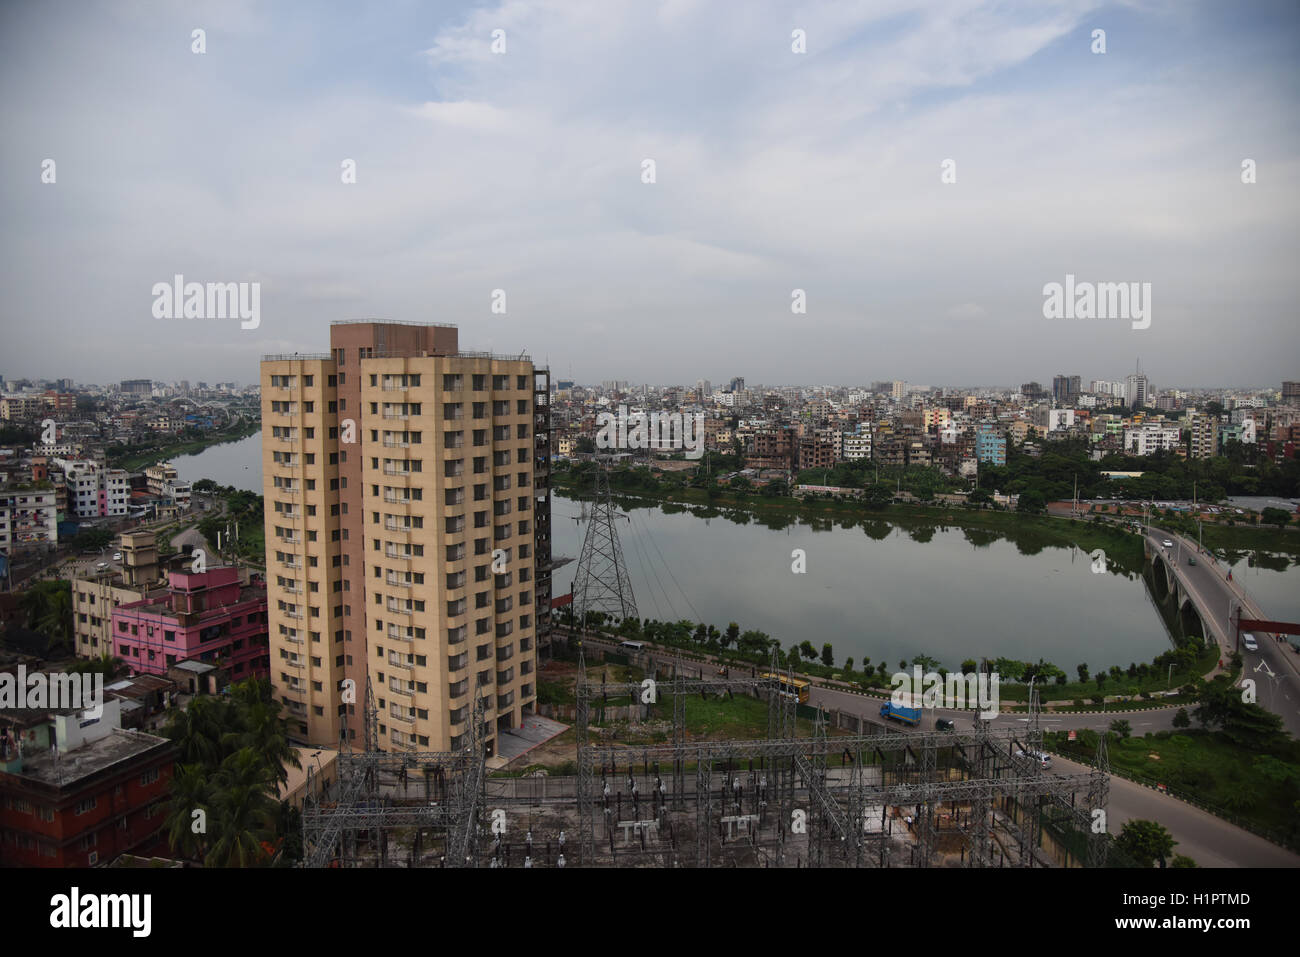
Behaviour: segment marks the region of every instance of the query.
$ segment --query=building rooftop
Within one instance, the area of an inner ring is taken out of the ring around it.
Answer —
[[[102,738],[84,744],[73,750],[60,753],[51,750],[25,751],[23,757],[23,768],[15,775],[57,787],[70,787],[79,781],[122,762],[129,761],[155,749],[171,747],[171,743],[165,738],[136,731],[117,728]]]

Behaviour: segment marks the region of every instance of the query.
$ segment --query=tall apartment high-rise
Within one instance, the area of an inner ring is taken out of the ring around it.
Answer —
[[[1081,391],[1081,376],[1056,375],[1053,380],[1053,399],[1059,403],[1064,404],[1071,403],[1076,400]]]
[[[261,366],[271,676],[275,695],[285,706],[293,738],[315,745],[363,747],[367,689],[376,709],[378,746],[383,750],[458,750],[468,742],[474,699],[481,695],[485,710],[484,738],[492,754],[500,731],[519,726],[536,702],[536,661],[548,653],[551,609],[549,375],[523,356],[511,358],[459,351],[457,329],[450,325],[367,321],[332,324],[330,354],[267,356]]]
[[[1133,408],[1144,407],[1152,405],[1152,398],[1148,380],[1146,374],[1136,373],[1127,377],[1126,384],[1126,400],[1129,406]]]

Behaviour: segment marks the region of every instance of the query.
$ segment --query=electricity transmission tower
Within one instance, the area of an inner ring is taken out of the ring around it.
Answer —
[[[597,470],[595,478],[595,492],[573,588],[574,611],[578,625],[582,628],[588,611],[603,612],[614,618],[637,618],[638,614],[614,519],[622,516],[613,509],[607,470],[603,467]]]

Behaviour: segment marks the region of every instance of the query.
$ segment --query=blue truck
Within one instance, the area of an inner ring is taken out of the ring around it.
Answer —
[[[922,713],[920,709],[897,706],[887,702],[881,706],[879,714],[883,718],[896,720],[912,726],[919,725]]]

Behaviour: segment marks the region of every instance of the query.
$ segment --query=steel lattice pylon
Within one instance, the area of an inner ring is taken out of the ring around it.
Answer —
[[[579,627],[584,625],[588,611],[603,612],[615,618],[638,618],[638,613],[615,525],[616,513],[612,504],[607,470],[602,466],[596,471],[594,500],[573,587],[574,615]]]

